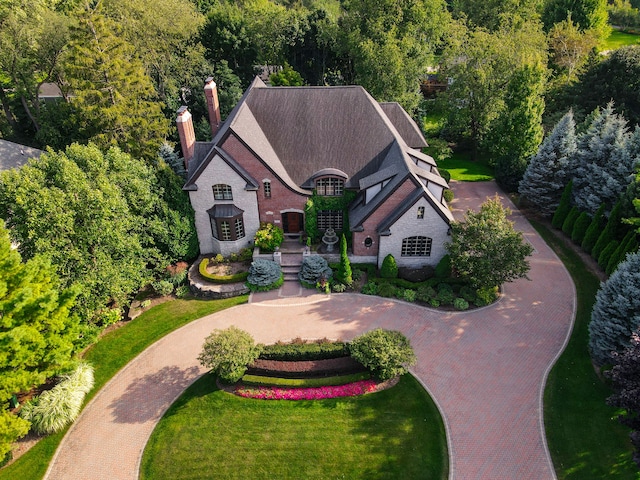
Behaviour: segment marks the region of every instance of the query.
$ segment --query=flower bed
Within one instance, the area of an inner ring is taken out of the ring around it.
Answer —
[[[247,398],[270,400],[318,400],[361,395],[376,391],[378,383],[370,379],[344,385],[336,386],[328,386],[308,388],[256,387],[237,386],[234,390],[234,394]]]

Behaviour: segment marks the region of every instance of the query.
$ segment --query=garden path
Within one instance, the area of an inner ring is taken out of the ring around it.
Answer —
[[[196,360],[203,341],[212,329],[235,325],[250,332],[258,342],[268,343],[279,339],[328,337],[348,340],[361,333],[377,327],[401,330],[409,337],[418,357],[413,373],[429,391],[438,405],[446,423],[450,462],[450,479],[555,479],[544,436],[542,413],[542,395],[547,373],[566,343],[575,313],[575,293],[572,280],[560,261],[517,211],[512,218],[536,251],[531,258],[530,280],[519,280],[507,285],[499,302],[489,307],[467,312],[441,312],[398,301],[355,294],[321,295],[288,283],[279,291],[253,295],[249,304],[236,307],[199,319],[168,335],[147,349],[124,368],[95,396],[62,441],[45,478],[50,479],[136,479],[143,449],[155,425],[174,400],[205,371]],[[499,191],[493,182],[455,184],[454,213],[459,219],[466,208],[477,208],[486,197]]]

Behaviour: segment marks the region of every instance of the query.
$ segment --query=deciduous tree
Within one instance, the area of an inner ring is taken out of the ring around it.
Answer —
[[[198,359],[203,366],[211,369],[213,373],[218,375],[220,379],[228,383],[233,383],[239,381],[246,371],[247,367],[257,359],[262,349],[262,345],[256,345],[252,336],[248,333],[234,326],[232,326],[224,330],[214,330],[206,339]]]
[[[456,222],[451,225],[451,241],[445,245],[450,255],[452,266],[458,274],[469,281],[475,289],[479,289],[496,287],[519,278],[525,278],[530,267],[526,257],[532,254],[534,248],[525,241],[521,232],[515,230],[513,222],[506,217],[512,212],[501,204],[500,198],[496,196],[482,204],[479,212],[467,211],[463,222]]]

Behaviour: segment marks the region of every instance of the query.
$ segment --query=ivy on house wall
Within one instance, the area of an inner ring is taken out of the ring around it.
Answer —
[[[348,207],[357,195],[356,191],[346,190],[342,196],[321,196],[314,193],[307,201],[305,205],[305,230],[308,236],[314,241],[318,241],[321,237],[320,233],[317,226],[317,212],[320,210],[341,210],[343,213],[343,227],[342,232],[335,232],[339,235],[343,232],[349,243],[351,240],[351,234],[349,226]]]

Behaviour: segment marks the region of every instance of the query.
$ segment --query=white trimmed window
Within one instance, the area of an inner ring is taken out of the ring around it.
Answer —
[[[242,218],[235,218],[234,222],[235,232],[236,239],[244,238],[245,234]]]
[[[233,200],[231,185],[221,184],[213,185],[213,192],[215,200]]]
[[[343,195],[344,187],[344,180],[340,178],[334,177],[326,177],[315,180],[316,194],[323,196],[339,196]]]
[[[401,256],[430,256],[431,252],[432,240],[430,237],[418,236],[411,237],[403,238],[402,245]]]

